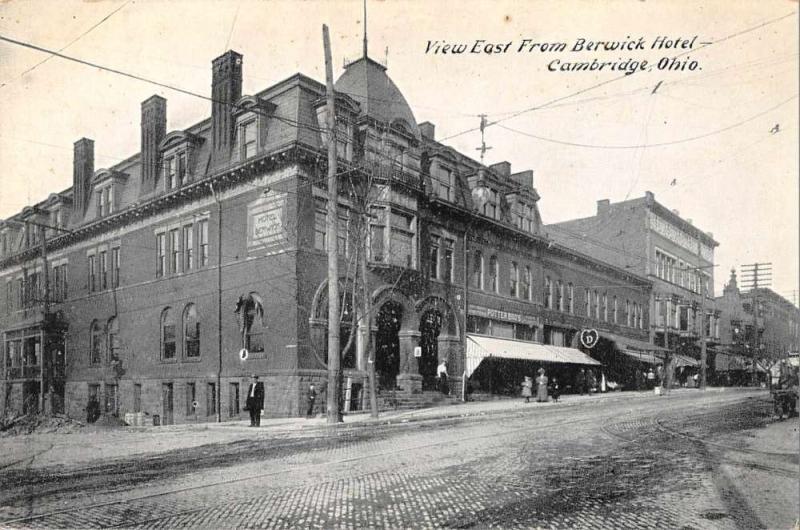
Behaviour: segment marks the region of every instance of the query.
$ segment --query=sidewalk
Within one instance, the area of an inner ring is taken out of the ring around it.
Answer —
[[[251,428],[248,421],[188,424],[154,427],[125,427],[94,430],[90,427],[81,432],[72,434],[38,434],[0,438],[0,469],[11,468],[58,466],[68,467],[85,465],[95,460],[122,459],[141,454],[153,454],[205,445],[230,443],[241,440],[262,439],[276,439],[303,436],[317,436],[333,430],[381,425],[448,419],[559,408],[567,409],[604,401],[660,399],[651,392],[616,392],[607,394],[577,395],[565,395],[558,402],[536,403],[525,403],[520,397],[454,404],[424,409],[382,412],[378,419],[371,418],[369,412],[346,415],[343,424],[328,425],[323,414],[311,419],[299,418],[263,418],[260,428]],[[755,393],[765,393],[759,389],[709,388],[706,392]],[[697,389],[674,389],[672,395],[701,394]]]

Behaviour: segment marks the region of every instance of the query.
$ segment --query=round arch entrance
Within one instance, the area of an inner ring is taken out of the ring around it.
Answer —
[[[375,354],[375,368],[380,388],[385,389],[393,389],[396,385],[396,379],[400,369],[400,344],[399,337],[404,311],[402,304],[394,300],[388,300],[380,308],[376,317]]]
[[[423,314],[420,320],[420,340],[421,354],[418,367],[419,373],[422,377],[422,390],[435,390],[437,386],[438,347],[439,337],[444,319],[442,313],[436,309],[428,309]]]

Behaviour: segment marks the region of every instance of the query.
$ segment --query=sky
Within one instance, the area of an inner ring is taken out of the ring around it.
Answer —
[[[513,171],[532,169],[543,221],[549,223],[593,215],[600,198],[616,202],[652,191],[659,202],[708,232],[721,244],[716,250],[715,288],[719,293],[732,268],[755,262],[772,262],[772,288],[790,300],[798,300],[798,211],[798,2],[781,0],[649,1],[636,0],[596,2],[574,0],[513,2],[465,1],[367,0],[369,56],[388,64],[388,72],[411,106],[418,122],[434,122],[437,139],[477,159],[479,113],[488,115],[486,164],[509,160]],[[341,73],[344,61],[361,55],[363,18],[361,0],[253,1],[9,1],[0,2],[0,35],[210,96],[211,60],[231,48],[243,54],[243,94],[253,94],[298,72],[325,82],[321,24],[330,26],[335,77]],[[95,168],[109,167],[139,151],[140,102],[156,93],[168,99],[168,130],[184,129],[210,115],[209,101],[57,58],[43,53],[0,41],[0,219],[72,185],[72,143],[82,137],[95,139]],[[650,68],[625,76],[622,71],[558,71],[558,65],[595,60],[600,62],[647,61]],[[577,42],[622,41],[643,49],[573,51]],[[465,43],[470,51],[479,39],[478,53],[432,54],[437,45]],[[651,49],[660,36],[672,42],[694,41],[690,49]],[[675,55],[683,69],[659,69]],[[498,53],[482,53],[485,44]]]

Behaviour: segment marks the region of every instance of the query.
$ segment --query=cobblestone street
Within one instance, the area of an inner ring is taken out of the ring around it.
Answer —
[[[274,438],[262,430],[243,440],[133,458],[108,459],[69,469],[8,467],[0,472],[4,486],[0,511],[4,527],[179,527],[362,528],[366,527],[675,528],[789,528],[796,522],[798,491],[797,420],[772,422],[767,394],[762,392],[680,393],[666,397],[636,396],[624,399],[586,401],[578,406],[519,407],[466,418],[432,419],[387,425],[353,426],[316,430]],[[782,435],[787,443],[774,443]]]

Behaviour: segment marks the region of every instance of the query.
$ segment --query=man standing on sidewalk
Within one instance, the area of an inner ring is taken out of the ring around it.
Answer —
[[[306,418],[312,418],[314,414],[314,407],[317,393],[315,387],[312,382],[309,386],[307,396],[307,401],[308,405],[307,409]]]
[[[437,369],[437,375],[439,379],[439,383],[441,392],[445,395],[449,395],[449,390],[447,369],[445,360],[442,360]]]
[[[248,389],[248,393],[246,402],[246,406],[250,415],[250,426],[259,427],[260,425],[261,412],[264,406],[264,388],[263,383],[258,381],[258,376],[253,374],[251,383]]]

